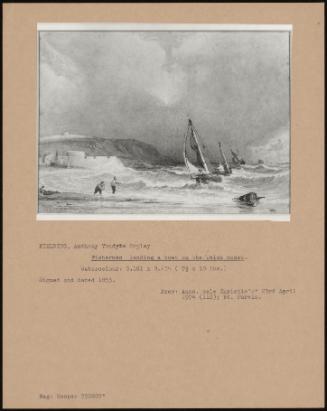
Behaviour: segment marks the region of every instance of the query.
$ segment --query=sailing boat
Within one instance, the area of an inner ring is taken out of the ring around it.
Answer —
[[[222,146],[220,141],[219,144],[218,142],[219,146],[220,155],[222,160],[222,164],[223,170],[220,169],[220,167],[217,167],[214,171],[214,173],[220,174],[222,175],[229,176],[232,172],[231,168],[222,149]]]
[[[222,182],[222,176],[213,173],[211,165],[208,159],[205,158],[201,149],[201,144],[198,132],[193,125],[192,121],[189,118],[187,130],[185,135],[184,146],[184,161],[187,168],[190,174],[191,178],[195,179],[198,182],[202,182],[206,183],[210,181],[218,182]],[[203,143],[202,146],[204,148]]]
[[[245,161],[241,158],[239,158],[237,154],[232,150],[231,149],[232,159],[232,168],[240,169],[242,164],[243,166],[245,163]]]

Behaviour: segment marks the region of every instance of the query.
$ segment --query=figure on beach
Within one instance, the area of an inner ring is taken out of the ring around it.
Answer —
[[[101,181],[95,188],[94,195],[98,194],[98,192],[101,196],[102,195],[102,191],[105,189],[105,185],[104,181]]]
[[[45,186],[43,184],[39,189],[39,193],[41,194],[45,194],[43,193],[47,190],[45,190]]]
[[[119,184],[116,177],[114,176],[111,182],[112,193],[115,194],[117,185]]]

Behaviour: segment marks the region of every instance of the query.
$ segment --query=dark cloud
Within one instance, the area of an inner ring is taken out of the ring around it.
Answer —
[[[287,128],[289,120],[289,42],[288,33],[280,32],[139,32],[42,32],[40,36],[40,135],[58,134],[64,131],[115,138],[134,138],[154,144],[163,152],[180,156],[188,116],[192,118],[208,147],[215,150],[219,139],[229,148],[237,146],[239,150],[251,152],[249,148],[264,145],[272,135]]]

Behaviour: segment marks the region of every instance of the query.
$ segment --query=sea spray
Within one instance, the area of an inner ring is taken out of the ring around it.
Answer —
[[[289,164],[273,164],[247,165],[242,169],[234,169],[231,175],[223,178],[222,183],[197,184],[189,175],[185,166],[139,167],[135,168],[125,166],[121,160],[115,157],[101,159],[88,168],[66,168],[40,167],[39,174],[39,184],[62,193],[78,193],[83,194],[79,200],[67,195],[68,200],[65,204],[65,195],[56,202],[46,201],[47,212],[119,214],[221,214],[231,213],[235,214],[247,212],[252,213],[289,213],[289,187],[290,181]],[[266,197],[252,211],[234,203],[233,198],[245,194],[251,190]],[[94,188],[100,181],[104,181],[106,186],[102,196],[93,196]],[[114,196],[111,192],[110,183],[114,175],[120,183]]]

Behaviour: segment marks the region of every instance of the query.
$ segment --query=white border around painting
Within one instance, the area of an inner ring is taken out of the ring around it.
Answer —
[[[159,31],[283,31],[292,33],[293,27],[291,24],[224,24],[164,24],[124,23],[37,23],[37,32],[46,31],[153,31],[151,30]],[[169,214],[165,215],[157,214],[132,214],[128,215],[118,214],[73,214],[37,213],[36,217],[37,221],[261,221],[290,222],[290,214],[225,214],[219,215],[197,214]]]

